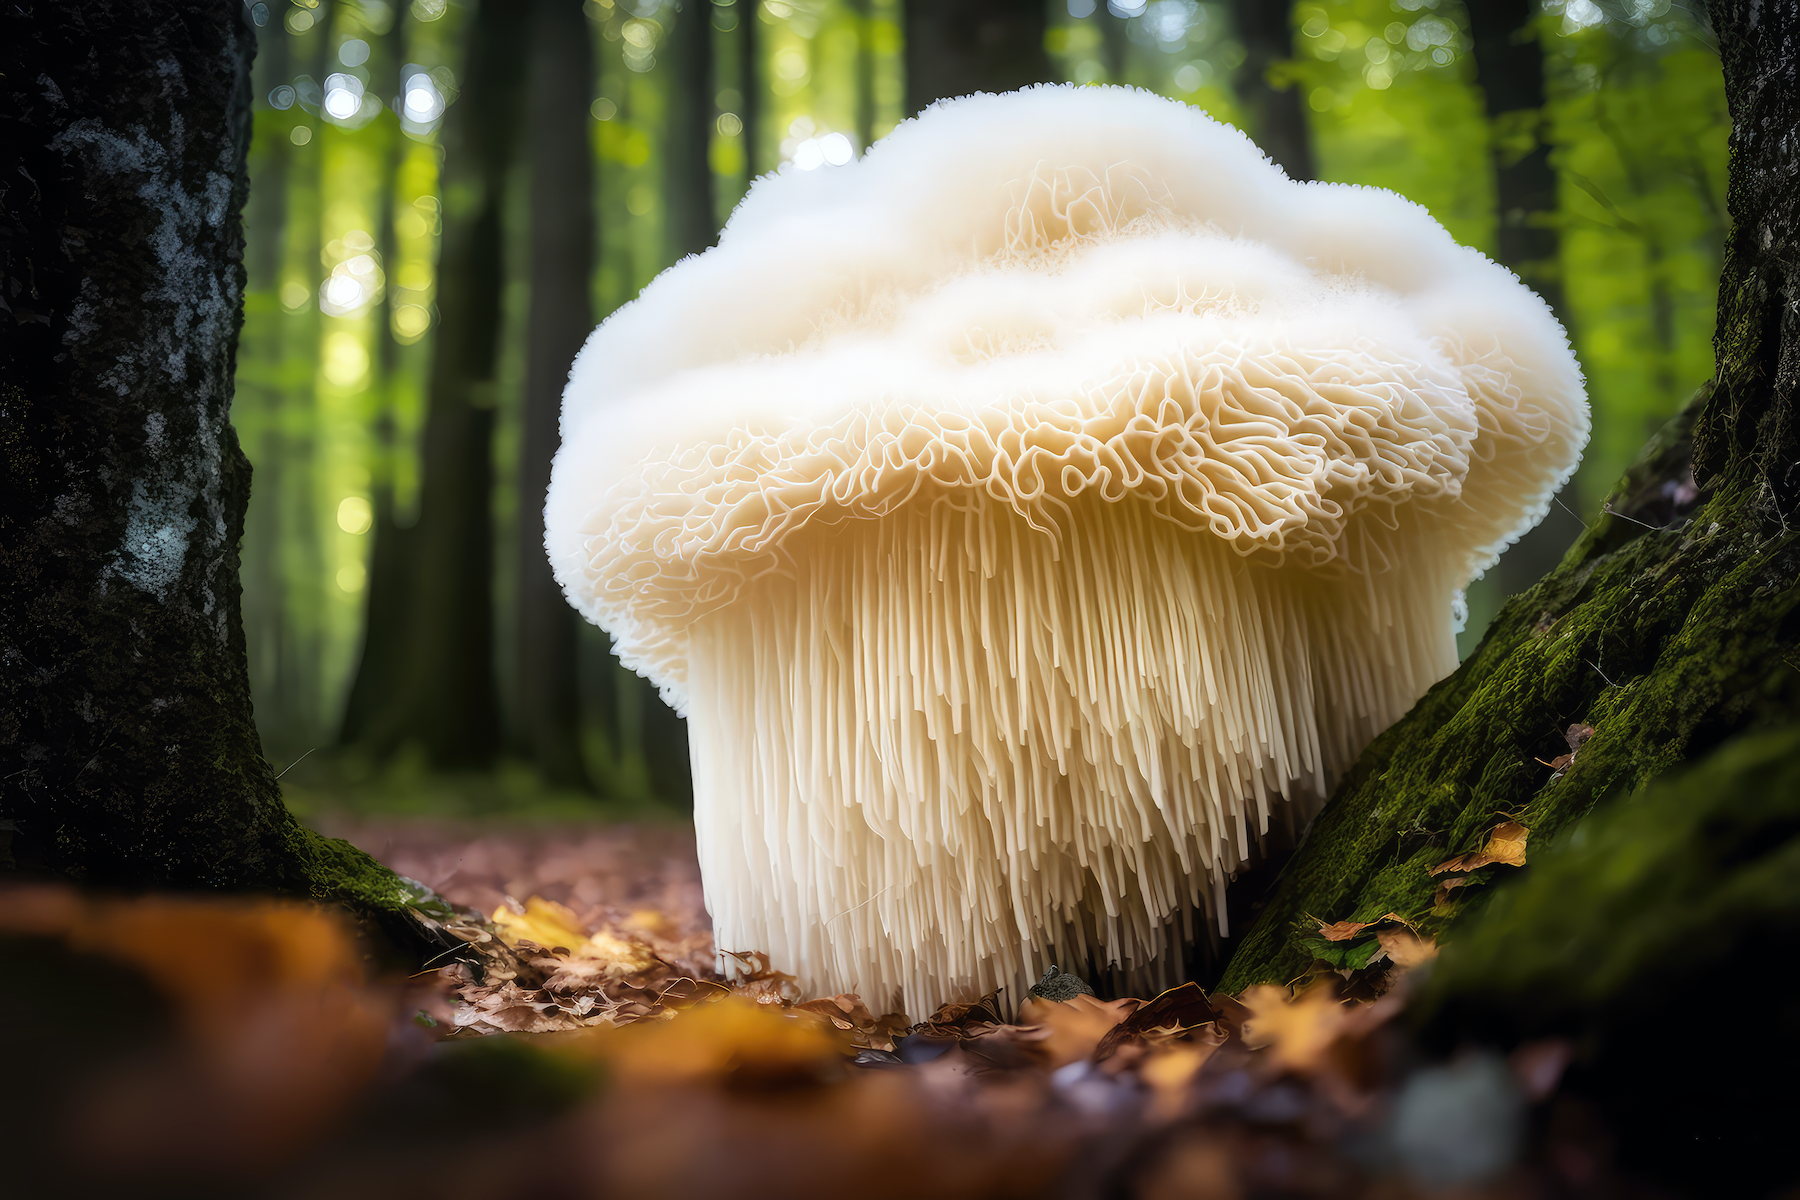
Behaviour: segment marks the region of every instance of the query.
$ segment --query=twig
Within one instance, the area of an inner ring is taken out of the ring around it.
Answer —
[[[1602,505],[1602,512],[1638,524],[1647,529],[1658,531],[1664,527],[1651,525],[1647,523],[1611,508],[1609,503]]]
[[[281,771],[275,778],[277,782],[302,761],[317,749],[315,748],[310,748]]]

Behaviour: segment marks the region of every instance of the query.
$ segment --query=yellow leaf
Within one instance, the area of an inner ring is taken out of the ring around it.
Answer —
[[[533,896],[526,902],[524,914],[514,913],[508,905],[496,909],[491,919],[509,945],[515,945],[522,940],[529,940],[546,948],[561,947],[572,950],[588,941],[589,935],[575,914],[565,906]]]
[[[1344,1026],[1347,1012],[1329,987],[1316,987],[1290,1000],[1286,989],[1264,983],[1248,989],[1237,999],[1251,1013],[1242,1030],[1245,1043],[1252,1049],[1267,1047],[1276,1064],[1291,1070],[1308,1071],[1319,1065]]]

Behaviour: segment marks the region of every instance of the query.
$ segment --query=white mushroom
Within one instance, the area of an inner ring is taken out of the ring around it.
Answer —
[[[1157,983],[1204,912],[1223,920],[1222,890],[1273,821],[1306,822],[1362,747],[1454,666],[1460,590],[1541,514],[1576,463],[1588,428],[1581,374],[1549,309],[1505,270],[1453,240],[1422,208],[1383,190],[1290,182],[1242,135],[1181,104],[1126,89],[1046,87],[937,105],[846,167],[759,180],[712,250],[674,266],[597,330],[573,370],[547,512],[547,548],[568,596],[689,720],[701,865],[721,949],[765,952],[815,994],[849,990],[922,1016],[939,1002],[1006,985],[1019,997],[1048,964],[1095,957]]]

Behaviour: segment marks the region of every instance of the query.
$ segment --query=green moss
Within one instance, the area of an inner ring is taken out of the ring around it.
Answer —
[[[1292,979],[1308,966],[1309,919],[1370,921],[1391,910],[1413,920],[1426,932],[1441,936],[1505,869],[1497,867],[1434,908],[1432,865],[1481,846],[1495,823],[1512,818],[1529,827],[1536,846],[1583,818],[1602,797],[1632,789],[1739,731],[1795,711],[1800,675],[1792,617],[1800,598],[1800,549],[1793,534],[1764,518],[1757,487],[1745,484],[1708,497],[1686,518],[1657,529],[1623,515],[1602,515],[1545,581],[1506,604],[1475,654],[1370,746],[1336,792],[1286,871],[1263,915],[1237,948],[1219,985],[1232,992],[1256,982]],[[1623,509],[1648,486],[1682,477],[1688,460],[1687,434],[1705,394],[1653,442],[1608,506]],[[1596,730],[1563,773],[1547,764],[1569,750],[1562,733],[1577,722]]]
[[[1707,758],[1581,820],[1561,838],[1538,847],[1530,867],[1513,887],[1498,889],[1446,950],[1420,998],[1426,1013],[1462,996],[1539,1025],[1602,1007],[1621,994],[1650,987],[1660,977],[1707,974],[1707,964],[1742,954],[1778,970],[1789,957],[1792,931],[1800,926],[1800,727],[1736,738]]]
[[[288,845],[300,870],[300,880],[307,894],[315,899],[339,902],[364,914],[401,914],[413,909],[432,912],[445,908],[443,900],[421,884],[402,878],[347,841],[324,836],[295,822]]]

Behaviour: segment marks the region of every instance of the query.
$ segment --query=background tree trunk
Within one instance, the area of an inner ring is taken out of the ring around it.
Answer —
[[[709,152],[715,116],[712,25],[710,18],[711,0],[681,0],[666,47],[671,67],[668,91],[668,115],[664,148],[667,259],[672,262],[710,247],[718,231],[715,196]]]
[[[1309,940],[1310,918],[1368,920],[1393,911],[1442,933],[1506,867],[1483,867],[1459,890],[1438,897],[1430,868],[1482,844],[1502,813],[1530,828],[1533,845],[1565,829],[1607,797],[1627,791],[1743,731],[1791,723],[1800,706],[1800,544],[1793,529],[1799,488],[1800,434],[1793,405],[1800,364],[1800,201],[1791,181],[1792,150],[1800,131],[1795,72],[1800,59],[1800,16],[1792,7],[1724,0],[1712,6],[1734,129],[1729,194],[1732,228],[1720,290],[1715,382],[1649,446],[1602,514],[1549,577],[1506,605],[1476,653],[1365,752],[1307,835],[1262,915],[1231,958],[1221,988],[1298,976],[1323,944]],[[1570,750],[1563,731],[1577,722],[1595,730],[1563,770],[1547,764]]]
[[[1044,45],[1046,8],[1042,0],[912,0],[904,5],[904,50],[907,110],[915,114],[935,101],[977,92],[1003,92],[1054,78]]]
[[[419,518],[406,570],[386,574],[389,590],[403,579],[408,593],[403,604],[372,595],[362,670],[390,669],[388,638],[404,646],[403,663],[381,716],[368,719],[365,743],[380,754],[415,743],[434,767],[480,769],[493,764],[502,742],[494,652],[492,477],[493,392],[500,340],[506,183],[519,130],[519,102],[530,11],[521,0],[483,0],[469,25],[466,79],[447,117],[444,230],[439,273],[439,310],[424,434]],[[378,629],[374,621],[382,613],[405,623]]]
[[[1560,254],[1558,176],[1550,157],[1542,49],[1534,29],[1540,6],[1532,0],[1472,0],[1466,5],[1478,80],[1493,134],[1498,236],[1497,258],[1544,298],[1566,327],[1570,323],[1562,286]],[[1543,521],[1505,552],[1492,569],[1492,578],[1501,596],[1523,591],[1551,570],[1581,532],[1578,497],[1572,484],[1566,487]]]
[[[399,348],[392,327],[395,264],[398,260],[394,212],[395,182],[407,140],[396,127],[387,151],[378,212],[378,249],[389,279],[376,309],[379,323],[377,369],[384,407],[374,423],[377,461],[371,483],[371,538],[363,628],[364,637],[357,670],[345,702],[338,741],[352,745],[362,740],[396,698],[403,678],[405,640],[395,634],[406,627],[415,522],[403,520],[396,492],[396,469],[401,451],[393,400]],[[389,32],[382,36],[381,68],[384,78],[374,87],[375,95],[396,98],[403,105],[407,8],[396,9]],[[398,112],[378,118],[398,124]]]
[[[1256,143],[1294,180],[1316,179],[1305,100],[1297,84],[1278,89],[1269,80],[1270,67],[1292,58],[1291,4],[1257,0],[1233,0],[1232,11],[1236,31],[1246,54],[1234,78],[1236,94]]]
[[[236,0],[194,0],[157,7],[103,0],[72,6],[22,0],[0,16],[3,214],[0,343],[0,440],[6,460],[0,543],[5,598],[0,643],[0,865],[48,870],[106,884],[224,887],[266,886],[359,896],[388,908],[400,897],[399,881],[349,847],[307,834],[285,810],[253,722],[240,611],[239,552],[250,474],[228,418],[244,282],[242,224],[254,30]]]
[[[762,165],[760,150],[763,103],[762,63],[761,0],[737,0],[739,15],[736,33],[737,69],[737,85],[741,100],[740,115],[743,125],[746,185],[757,177]]]
[[[593,181],[587,107],[592,77],[591,33],[580,0],[535,0],[527,108],[527,142],[531,159],[530,267],[531,293],[519,476],[516,739],[550,784],[591,789],[580,746],[576,616],[553,579],[544,548],[543,507],[559,433],[562,394],[572,361],[591,329],[590,280],[594,254]]]

